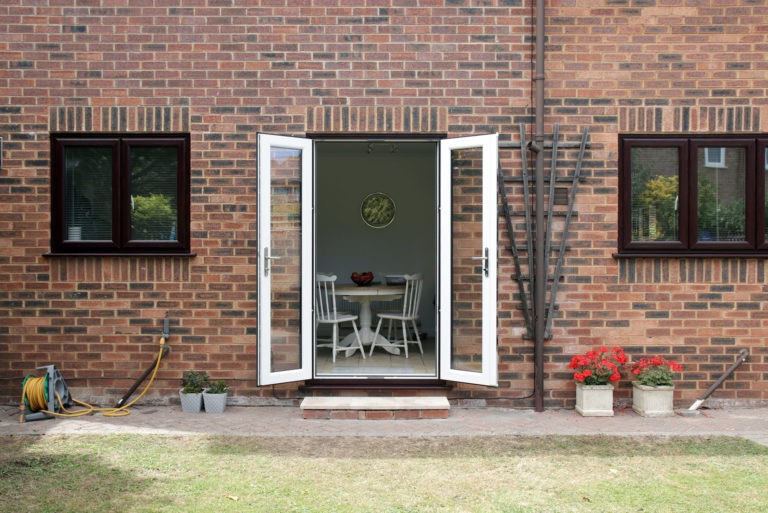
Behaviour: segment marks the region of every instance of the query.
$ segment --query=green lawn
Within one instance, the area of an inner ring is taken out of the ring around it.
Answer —
[[[768,511],[768,448],[736,438],[519,437],[352,438],[124,436],[43,436],[0,437],[0,512],[122,512],[466,512],[529,512],[669,513],[682,512],[763,513]]]

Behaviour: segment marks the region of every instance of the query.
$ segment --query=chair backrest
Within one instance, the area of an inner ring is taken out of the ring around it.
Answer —
[[[315,305],[316,318],[328,320],[336,318],[335,282],[337,278],[335,275],[329,275],[317,274],[315,280],[316,284]]]
[[[403,316],[417,317],[418,315],[421,296],[423,283],[423,274],[414,274],[412,275],[405,275],[405,291],[403,299]]]

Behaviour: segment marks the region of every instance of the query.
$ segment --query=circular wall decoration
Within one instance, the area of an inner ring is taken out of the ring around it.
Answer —
[[[367,225],[373,228],[383,228],[391,224],[395,216],[395,204],[391,197],[384,193],[378,192],[370,194],[363,199],[361,206],[361,214],[362,218]]]

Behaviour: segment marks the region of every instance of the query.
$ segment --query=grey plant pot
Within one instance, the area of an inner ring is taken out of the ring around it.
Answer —
[[[204,408],[206,413],[223,413],[226,407],[228,393],[216,394],[211,394],[204,391],[203,396]]]
[[[181,391],[179,393],[181,404],[182,411],[188,413],[198,413],[201,411],[202,403],[202,393],[185,393]]]

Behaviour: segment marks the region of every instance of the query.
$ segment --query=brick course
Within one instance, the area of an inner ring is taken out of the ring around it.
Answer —
[[[256,388],[256,132],[301,135],[310,132],[446,133],[452,137],[498,131],[503,141],[517,141],[519,122],[532,134],[532,14],[529,0],[393,2],[271,2],[163,1],[103,6],[64,0],[51,5],[9,0],[0,9],[0,135],[3,139],[0,202],[0,398],[17,401],[22,377],[39,365],[56,362],[78,397],[110,402],[121,395],[154,356],[165,312],[172,316],[172,349],[149,396],[158,402],[174,396],[182,371],[195,367],[230,381],[239,400],[292,400],[299,395],[295,384]],[[766,6],[760,1],[560,0],[547,3],[546,132],[557,122],[566,141],[578,141],[582,129],[589,126],[591,146],[586,157],[552,339],[546,343],[546,406],[573,406],[573,390],[566,367],[569,356],[598,343],[623,345],[631,354],[660,353],[682,360],[685,370],[678,386],[677,402],[691,403],[735,358],[739,348],[748,347],[753,355],[715,397],[735,404],[767,402],[768,323],[764,260],[753,259],[616,259],[618,132],[765,132],[768,106]],[[51,131],[189,131],[192,139],[192,248],[197,257],[50,257],[49,136]],[[533,344],[525,339],[511,259],[501,257],[499,272],[499,389],[458,385],[450,394],[461,401],[529,407],[532,378]],[[520,175],[520,152],[501,151],[507,173]],[[559,159],[564,169],[572,169],[576,152],[567,149]],[[500,247],[509,244],[500,222]],[[618,397],[629,398],[629,387],[622,386]]]

